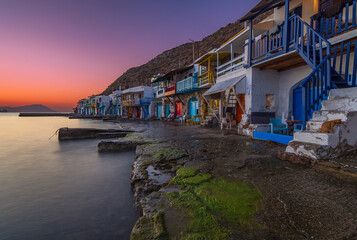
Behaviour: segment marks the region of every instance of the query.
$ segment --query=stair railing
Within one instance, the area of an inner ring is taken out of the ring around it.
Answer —
[[[290,22],[290,36],[294,44],[296,50],[309,66],[313,69],[323,60],[324,55],[331,54],[331,44],[308,24],[302,20],[299,16],[294,15],[289,18]]]
[[[326,99],[331,88],[331,44],[297,15],[294,15],[289,18],[293,26],[290,30],[290,37],[293,36],[294,47],[299,54],[313,70],[312,73],[299,85],[302,89],[302,109],[303,107],[302,116],[303,125],[305,128],[306,121],[311,117],[313,112],[319,109],[322,100]]]
[[[355,41],[351,41],[346,43],[344,42],[338,45],[332,47],[331,52],[332,64],[332,76],[337,75],[339,79],[346,82],[349,87],[356,87],[357,85],[357,40]],[[334,78],[332,83],[336,83]],[[355,56],[352,58],[352,54]]]
[[[303,107],[302,116],[303,126],[305,126],[307,120],[311,118],[314,111],[318,110],[320,106],[322,100],[326,99],[331,88],[331,82],[328,77],[331,70],[330,59],[330,55],[327,55],[323,60],[312,72],[300,85],[302,89],[302,109]]]

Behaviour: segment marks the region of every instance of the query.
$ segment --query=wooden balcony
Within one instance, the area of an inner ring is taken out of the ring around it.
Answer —
[[[198,86],[201,87],[209,87],[214,85],[215,83],[215,79],[214,74],[210,71],[206,71],[206,72],[198,76]]]
[[[352,4],[346,3],[339,13],[333,16],[326,17],[321,14],[317,14],[311,17],[311,26],[322,36],[326,38],[330,38],[343,33],[357,28],[357,0],[353,0]],[[338,6],[330,6],[330,8],[335,8]],[[331,11],[331,9],[326,9],[327,11]]]

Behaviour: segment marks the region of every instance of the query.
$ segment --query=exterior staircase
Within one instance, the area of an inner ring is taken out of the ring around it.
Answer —
[[[293,156],[303,157],[314,161],[341,156],[353,152],[357,151],[357,112],[356,63],[356,57],[354,57],[354,63],[353,75],[350,74],[349,63],[352,48],[356,53],[356,41],[347,43],[342,43],[332,48],[330,42],[320,35],[310,26],[297,16],[293,16],[290,20],[296,27],[292,37],[295,49],[305,61],[313,70],[311,74],[300,84],[303,93],[302,102],[303,125],[306,130],[294,133],[294,139],[289,142],[285,152],[286,158]],[[323,123],[332,120],[341,120],[341,124],[337,124],[330,133],[321,132]],[[346,62],[345,67],[341,68],[344,60]],[[336,64],[339,51],[339,64]],[[348,81],[348,77],[352,78],[351,82]]]
[[[218,117],[219,111],[218,109],[214,109],[212,113],[211,110],[205,118],[204,117],[202,124],[201,122],[201,126],[208,127],[213,127],[217,125],[218,127],[218,120],[216,118],[215,113]]]
[[[234,108],[236,107],[237,99],[235,95],[234,90],[231,89],[229,93],[226,98],[225,107],[225,108],[224,112],[228,112],[227,111],[228,106],[230,108]]]
[[[352,88],[332,89],[329,93],[328,99],[321,102],[321,109],[314,112],[312,118],[307,122],[305,131],[297,132],[294,135],[294,139],[288,145],[285,152],[287,154],[292,154],[308,158],[314,161],[334,157],[338,157],[357,150],[357,87]],[[339,119],[343,122],[334,126],[333,133],[320,133],[323,122]]]

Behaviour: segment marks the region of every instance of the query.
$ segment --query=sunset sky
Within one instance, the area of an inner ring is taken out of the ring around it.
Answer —
[[[199,40],[231,22],[235,21],[256,4],[259,0],[124,0],[0,0],[0,106],[15,106],[31,104],[42,104],[59,111],[71,111],[78,99],[99,93],[130,67],[143,64],[163,51],[189,41],[189,39]]]

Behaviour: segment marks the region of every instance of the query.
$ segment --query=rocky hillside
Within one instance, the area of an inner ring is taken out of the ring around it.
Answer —
[[[162,53],[146,63],[140,66],[131,68],[113,82],[102,94],[108,95],[115,90],[118,90],[120,85],[124,89],[139,85],[149,85],[151,77],[159,73],[164,74],[171,70],[191,64],[192,64],[192,43],[185,43]],[[243,29],[244,25],[237,20],[235,23],[231,23],[219,29],[219,30],[212,34],[195,43],[195,59],[207,52],[219,46]],[[256,22],[261,20],[272,13],[268,12],[254,21]]]
[[[0,105],[0,112],[37,112],[56,112],[48,107],[41,104],[34,104],[32,105],[21,106],[15,107],[1,107]]]

